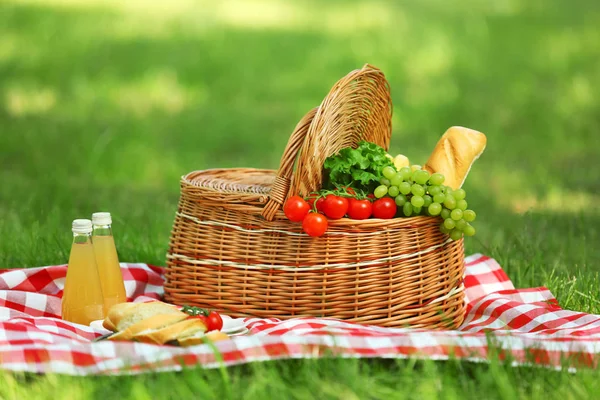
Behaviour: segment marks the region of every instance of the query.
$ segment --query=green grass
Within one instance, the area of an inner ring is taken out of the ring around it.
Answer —
[[[121,259],[163,265],[177,201],[179,176],[193,170],[214,167],[276,167],[290,132],[303,114],[318,103],[337,79],[368,62],[383,69],[391,85],[394,105],[392,153],[403,153],[419,164],[426,159],[441,134],[453,124],[482,130],[488,137],[488,148],[472,170],[466,185],[472,207],[478,211],[477,237],[467,240],[467,253],[482,252],[499,260],[517,287],[548,286],[563,307],[599,314],[600,224],[600,176],[598,143],[600,71],[600,4],[594,1],[522,0],[444,2],[440,0],[374,1],[222,1],[120,2],[116,0],[10,0],[0,5],[0,267],[27,267],[66,262],[70,244],[70,221],[98,210],[112,211]],[[586,370],[575,375],[531,368],[512,368],[492,360],[492,364],[326,360],[275,362],[227,369],[226,382],[219,371],[194,370],[134,377],[80,378],[1,374],[0,398],[92,397],[173,398],[230,396],[240,398],[590,398],[597,394],[600,373]]]
[[[50,376],[42,378],[6,374],[4,383],[0,388],[0,397],[20,399],[30,398],[43,400],[48,399],[56,400],[94,397],[98,398],[169,399],[195,398],[210,399],[236,398],[243,399],[360,399],[364,398],[383,399],[517,399],[547,399],[550,393],[552,398],[571,399],[591,398],[600,388],[597,372],[583,371],[574,376],[564,372],[552,372],[544,369],[514,368],[493,362],[489,365],[470,364],[452,361],[441,363],[430,361],[424,362],[383,360],[378,362],[351,359],[339,360],[328,359],[319,361],[311,360],[292,360],[284,362],[256,363],[241,367],[228,369],[227,380],[223,380],[221,374],[213,370],[186,370],[180,373],[167,373],[143,375],[134,377],[90,377],[82,378]]]

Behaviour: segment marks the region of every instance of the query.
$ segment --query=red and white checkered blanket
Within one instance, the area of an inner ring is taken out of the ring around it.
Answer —
[[[209,344],[184,348],[128,342],[90,341],[104,332],[85,326],[62,321],[60,317],[62,289],[66,272],[66,265],[26,269],[0,270],[0,367],[6,370],[84,375],[91,374],[126,374],[162,370],[174,370],[197,365],[212,367],[275,359],[316,357],[336,355],[344,357],[387,358],[417,357],[435,359],[458,358],[475,361],[485,361],[490,353],[517,364],[534,363],[557,367],[570,360],[570,365],[595,367],[600,349],[600,316],[561,309],[553,296],[546,288],[516,289],[495,260],[476,254],[466,258],[467,265],[465,279],[467,314],[464,324],[457,331],[435,331],[385,328],[359,325],[331,319],[301,318],[287,320],[247,318],[244,322],[250,330],[248,334],[216,343],[217,353]],[[162,268],[141,264],[122,263],[122,268],[129,300],[140,301],[160,298],[163,292]]]

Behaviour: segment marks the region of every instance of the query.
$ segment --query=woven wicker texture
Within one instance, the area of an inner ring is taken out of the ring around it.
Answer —
[[[286,318],[301,316],[329,317],[391,327],[455,328],[462,322],[464,311],[462,280],[464,269],[463,240],[453,242],[439,231],[440,219],[431,217],[400,218],[391,220],[374,219],[362,221],[345,219],[331,221],[327,234],[320,238],[311,238],[302,232],[301,225],[287,220],[280,209],[285,198],[300,191],[306,193],[320,187],[323,160],[346,146],[354,146],[361,140],[369,140],[388,148],[390,134],[391,106],[387,82],[380,71],[369,65],[352,72],[336,84],[319,107],[311,111],[298,123],[288,143],[278,171],[250,169],[218,169],[192,172],[181,179],[181,196],[168,250],[165,290],[165,299],[175,304],[209,307],[231,315]]]
[[[305,141],[302,147],[290,189],[293,194],[306,195],[321,188],[323,164],[326,158],[349,146],[354,147],[363,139],[377,144],[388,150],[391,134],[391,121],[392,107],[389,86],[383,72],[369,65],[365,65],[361,70],[353,71],[336,83],[318,108],[312,122],[308,128]],[[296,154],[285,154],[284,157],[289,156],[295,158]]]

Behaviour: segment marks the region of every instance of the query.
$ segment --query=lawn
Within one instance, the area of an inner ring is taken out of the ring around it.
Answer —
[[[71,221],[102,209],[112,212],[120,260],[163,265],[179,193],[179,177],[192,170],[217,167],[276,168],[290,132],[304,113],[319,103],[338,78],[368,62],[382,69],[390,82],[394,107],[391,153],[403,153],[416,163],[424,162],[442,133],[453,124],[479,129],[488,135],[487,151],[474,166],[465,185],[472,206],[478,213],[477,236],[466,241],[466,253],[481,252],[498,260],[517,287],[548,286],[564,308],[600,314],[600,206],[600,149],[597,142],[600,119],[600,3],[595,1],[513,0],[447,2],[440,0],[371,1],[321,1],[230,0],[226,1],[4,0],[0,10],[0,267],[13,268],[65,263],[69,255]],[[492,359],[491,364],[338,360],[269,362],[208,372],[198,368],[180,373],[151,374],[140,377],[77,378],[0,373],[0,398],[224,398],[486,398],[577,399],[598,396],[600,372],[569,373],[507,366]]]

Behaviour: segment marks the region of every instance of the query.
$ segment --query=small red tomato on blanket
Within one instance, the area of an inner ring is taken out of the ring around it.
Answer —
[[[211,311],[203,308],[192,306],[183,306],[182,311],[188,314],[193,318],[198,318],[206,325],[207,331],[221,330],[223,326],[223,321],[221,316],[215,311]]]
[[[346,198],[330,194],[326,196],[325,201],[323,207],[323,211],[326,216],[332,219],[339,219],[343,217],[347,213],[348,209],[348,201]]]
[[[217,331],[222,329],[223,325],[223,321],[221,316],[215,311],[211,311],[208,316],[207,319],[208,323],[207,328],[208,331],[218,330]]]
[[[328,222],[326,217],[321,214],[310,212],[304,219],[302,225],[304,232],[313,237],[319,237],[325,234],[327,230],[328,226]]]
[[[299,222],[303,220],[310,210],[310,205],[304,199],[299,196],[292,196],[285,202],[283,210],[287,218],[291,221],[295,222]]]
[[[372,212],[372,204],[368,199],[361,200],[350,198],[348,201],[348,209],[347,213],[349,218],[357,220],[362,220],[367,219],[371,216]]]
[[[381,219],[389,219],[394,218],[397,210],[397,206],[395,203],[394,199],[387,197],[376,200],[373,204],[373,217]]]

